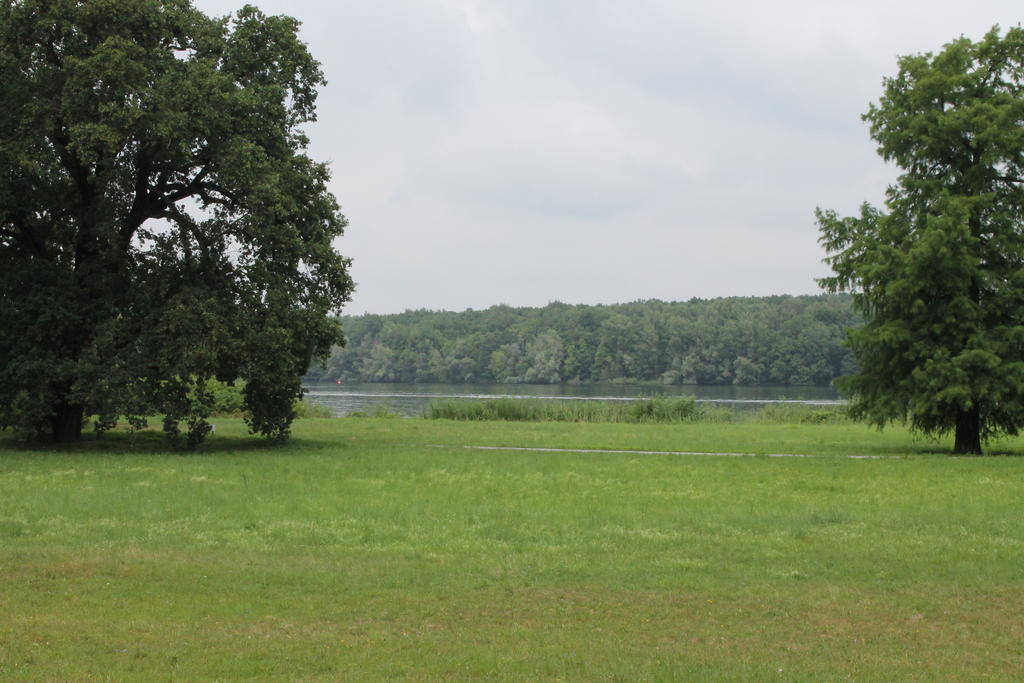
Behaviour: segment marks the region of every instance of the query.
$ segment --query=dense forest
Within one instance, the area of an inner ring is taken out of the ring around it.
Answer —
[[[341,318],[348,341],[346,348],[336,348],[325,365],[311,369],[309,381],[551,383],[605,381],[653,381],[667,384],[824,385],[856,368],[850,353],[843,345],[846,327],[861,323],[848,296],[824,295],[692,300],[685,302],[642,301],[615,305],[570,305],[555,302],[542,308],[514,308],[503,305],[461,312],[408,311],[402,314],[349,316]]]

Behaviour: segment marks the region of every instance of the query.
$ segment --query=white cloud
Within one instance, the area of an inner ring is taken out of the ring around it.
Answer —
[[[352,223],[339,249],[355,258],[354,275],[360,285],[349,311],[386,312],[418,307],[458,309],[496,304],[541,305],[551,300],[602,302],[816,291],[813,278],[824,275],[812,210],[818,205],[852,213],[863,199],[878,202],[895,172],[880,162],[859,115],[880,95],[882,77],[894,73],[897,55],[937,49],[961,33],[977,39],[993,24],[1015,25],[1020,8],[1007,0],[883,2],[879,0],[683,3],[672,0],[393,0],[256,2],[268,12],[292,14],[304,22],[303,34],[331,81],[321,95],[321,122],[310,129],[313,155],[332,161],[334,189]],[[199,0],[197,7],[219,15],[238,6],[223,0]]]

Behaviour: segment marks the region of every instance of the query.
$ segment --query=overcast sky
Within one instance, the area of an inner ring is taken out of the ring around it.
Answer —
[[[814,278],[827,274],[812,212],[817,205],[850,214],[865,200],[878,204],[896,171],[879,160],[860,115],[880,96],[882,77],[894,74],[897,55],[933,51],[962,34],[977,40],[995,23],[1005,28],[1020,23],[1020,3],[1003,0],[845,0],[694,2],[663,0],[255,0],[264,12],[290,14],[303,22],[302,36],[330,79],[319,98],[319,122],[310,128],[312,157],[331,162],[334,191],[351,223],[337,249],[351,258],[358,288],[345,313],[388,313],[417,308],[459,310],[497,305],[542,306],[550,302],[599,303],[818,292]],[[208,14],[225,15],[243,2],[194,0]]]

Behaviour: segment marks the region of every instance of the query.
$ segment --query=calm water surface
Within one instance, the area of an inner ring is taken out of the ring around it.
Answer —
[[[784,387],[714,386],[687,385],[677,386],[652,386],[608,384],[569,385],[509,384],[409,384],[387,383],[307,383],[306,400],[327,406],[338,417],[354,412],[371,412],[380,408],[403,415],[416,416],[422,414],[432,400],[455,398],[483,399],[494,398],[545,398],[565,400],[597,400],[618,401],[657,396],[694,396],[698,402],[720,404],[736,409],[756,409],[768,403],[791,402],[822,406],[839,404],[843,401],[833,387],[795,386]]]

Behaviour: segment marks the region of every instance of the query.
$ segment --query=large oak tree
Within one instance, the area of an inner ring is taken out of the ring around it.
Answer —
[[[346,223],[327,187],[328,170],[307,156],[303,125],[315,119],[316,89],[325,82],[321,70],[297,36],[298,24],[292,17],[266,16],[248,5],[229,18],[208,18],[185,0],[0,0],[0,428],[13,426],[38,437],[62,441],[78,439],[86,415],[97,415],[100,429],[125,416],[136,422],[148,414],[166,414],[165,429],[176,434],[183,420],[194,443],[207,431],[211,379],[242,380],[252,430],[273,437],[287,436],[301,376],[314,356],[322,356],[343,337],[334,316],[353,290],[346,261],[331,247]]]
[[[859,215],[844,218],[831,211],[818,211],[821,239],[835,276],[821,280],[829,291],[854,291],[854,300],[867,322],[848,337],[861,369],[839,385],[852,396],[854,412],[880,426],[892,420],[906,420],[914,428],[930,435],[954,432],[956,453],[980,453],[982,441],[991,436],[1017,433],[1024,420],[1024,29],[1017,27],[1002,34],[995,28],[977,43],[963,37],[945,46],[942,52],[901,57],[897,76],[884,80],[884,95],[865,115],[881,155],[903,170],[897,182],[888,189],[885,212],[864,204]]]

